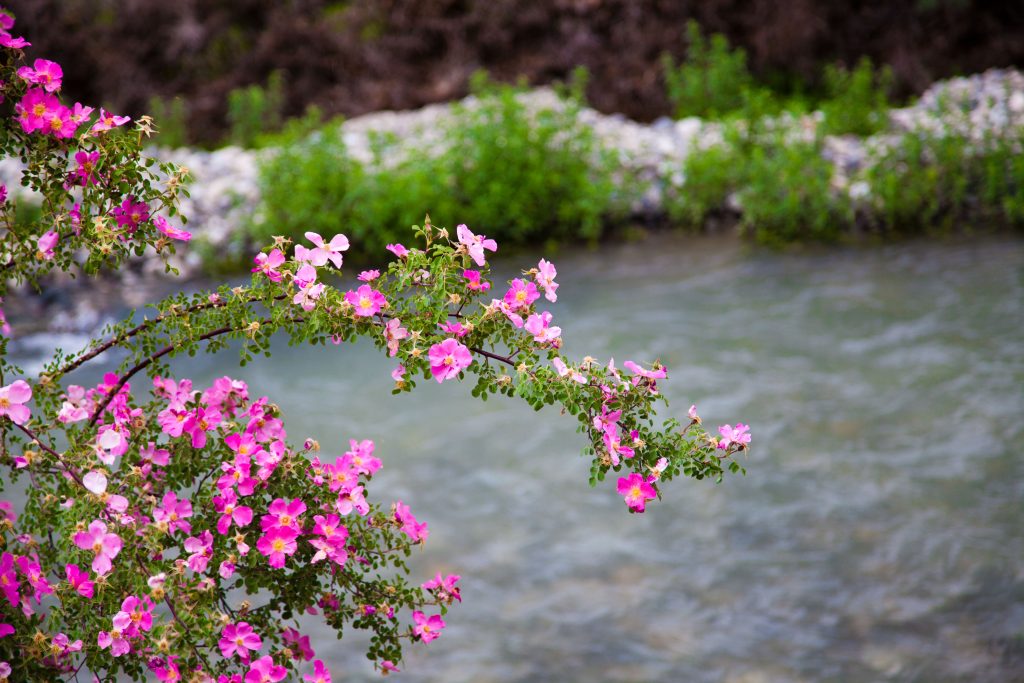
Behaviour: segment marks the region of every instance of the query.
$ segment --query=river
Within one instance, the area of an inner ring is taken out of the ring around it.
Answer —
[[[292,440],[314,436],[328,454],[344,451],[350,438],[374,439],[385,467],[370,487],[375,500],[403,499],[432,526],[429,542],[413,556],[413,570],[425,580],[438,571],[461,573],[464,603],[450,612],[440,640],[409,648],[400,681],[459,683],[550,681],[995,681],[1024,680],[1024,429],[1024,241],[1008,237],[780,253],[747,247],[731,239],[659,235],[641,242],[554,255],[562,287],[552,311],[563,330],[566,356],[664,361],[671,376],[659,384],[680,416],[693,401],[709,425],[746,421],[754,434],[747,475],[713,483],[678,480],[642,515],[629,515],[612,481],[591,490],[573,421],[550,409],[537,413],[511,400],[476,401],[457,384],[423,386],[411,395],[391,397],[390,362],[368,346],[293,349],[281,343],[275,358],[240,369],[230,355],[187,360],[197,384],[228,372],[282,405]],[[335,680],[377,680],[353,632],[340,641],[313,628],[314,647],[335,671]]]

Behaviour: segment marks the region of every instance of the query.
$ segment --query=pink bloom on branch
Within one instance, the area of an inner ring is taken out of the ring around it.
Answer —
[[[380,277],[380,271],[376,269],[370,269],[372,270],[361,271],[357,277],[358,280],[365,282],[372,282]]]
[[[205,530],[199,537],[189,537],[184,544],[184,550],[191,554],[187,559],[187,564],[190,569],[197,573],[205,573],[213,553],[212,549],[213,541],[213,537],[209,530]]]
[[[449,334],[452,334],[459,338],[463,337],[469,333],[469,329],[463,326],[462,323],[450,321],[440,325],[441,330]]]
[[[387,347],[389,351],[389,357],[394,357],[398,351],[399,341],[409,336],[408,329],[401,326],[401,321],[397,318],[391,318],[384,327],[384,334]]]
[[[311,646],[309,637],[301,634],[293,628],[289,628],[282,632],[282,640],[286,646],[293,652],[293,659],[309,661],[313,659],[315,653]]]
[[[401,244],[395,243],[397,244],[388,244],[385,248],[389,251],[393,253],[396,257],[401,258],[405,257],[409,252],[409,250]]]
[[[617,482],[617,492],[623,496],[630,511],[645,512],[646,501],[655,499],[658,495],[652,484],[654,478],[646,479],[638,473],[633,473],[626,477],[619,478]]]
[[[361,485],[342,488],[338,495],[335,505],[335,509],[342,515],[348,515],[354,510],[361,515],[366,515],[369,511],[369,505],[366,501],[363,492],[365,488]]]
[[[497,248],[496,242],[492,239],[488,239],[483,235],[476,235],[468,229],[464,223],[457,226],[457,235],[460,243],[466,247],[469,254],[477,266],[483,266],[485,263],[484,249],[495,252]]]
[[[419,523],[411,512],[408,506],[400,501],[396,501],[394,508],[394,518],[400,525],[401,530],[414,542],[425,541],[429,535],[428,524],[425,522]]]
[[[511,311],[526,311],[540,296],[535,284],[517,278],[511,281],[511,286],[502,299]]]
[[[734,443],[744,449],[751,441],[751,435],[749,432],[749,425],[738,423],[733,427],[727,424],[719,427],[719,432],[722,437],[718,444],[718,449],[726,449]]]
[[[545,293],[546,299],[551,302],[557,302],[557,297],[556,292],[559,286],[554,280],[557,274],[555,267],[553,264],[541,258],[538,264],[537,272],[535,278],[536,282]]]
[[[475,270],[467,269],[463,271],[463,276],[467,281],[467,288],[472,291],[482,293],[488,291],[492,285],[488,282],[481,279],[481,273]]]
[[[429,642],[439,637],[441,631],[446,625],[440,615],[433,615],[428,617],[422,612],[417,610],[413,612],[413,620],[415,624],[413,628],[413,633],[418,636],[424,642]]]
[[[283,276],[277,269],[285,263],[285,257],[282,251],[276,248],[268,253],[258,253],[254,259],[255,266],[250,272],[260,272],[264,274],[273,282],[280,282]]]
[[[159,232],[171,239],[187,242],[192,238],[192,234],[188,231],[173,226],[162,216],[157,216],[153,217],[153,222]]]
[[[46,128],[49,119],[64,107],[54,95],[45,92],[39,88],[34,88],[27,91],[25,95],[15,108],[19,123],[25,133],[31,133]]]
[[[643,368],[637,364],[631,361],[624,361],[623,366],[638,376],[653,380],[667,378],[667,368],[659,365],[658,367],[649,371]]]
[[[253,512],[250,507],[237,505],[237,495],[233,489],[229,488],[223,491],[223,496],[214,496],[213,501],[216,511],[221,514],[216,527],[218,532],[222,535],[227,535],[232,522],[239,527],[246,527],[253,520]]]
[[[405,375],[406,371],[405,365],[399,364],[391,373],[391,377],[397,382],[402,382]]]
[[[284,529],[291,529],[297,533],[301,530],[300,516],[306,511],[306,505],[301,499],[296,498],[289,502],[282,498],[278,498],[271,503],[268,510],[269,514],[261,517],[261,530],[266,531],[279,528]]]
[[[63,74],[62,69],[59,64],[45,59],[36,59],[32,68],[26,66],[18,69],[17,74],[20,77],[27,83],[32,84],[42,85],[45,91],[52,93],[60,89]]]
[[[376,315],[381,309],[387,305],[386,298],[378,291],[373,289],[368,285],[362,285],[355,292],[351,291],[346,292],[344,300],[353,306],[355,315],[364,317]]]
[[[322,660],[316,660],[314,663],[314,670],[312,674],[306,674],[303,679],[308,683],[332,683],[331,674]]]
[[[318,234],[314,232],[305,232],[305,237],[317,247],[308,251],[306,255],[307,260],[314,266],[324,266],[329,260],[335,267],[340,268],[343,261],[342,252],[349,249],[349,242],[346,236],[342,234],[335,235],[328,243]]]
[[[559,357],[555,357],[551,362],[559,377],[564,377],[569,376],[572,380],[582,384],[587,383],[587,378],[581,373],[575,369],[570,367]]]
[[[262,646],[262,639],[253,629],[248,622],[240,622],[236,624],[228,624],[222,630],[220,639],[218,643],[222,656],[228,659],[236,654],[244,660],[248,660],[250,651],[258,651]]]
[[[277,683],[283,680],[287,677],[287,669],[283,666],[279,665],[275,665],[271,656],[266,655],[253,662],[250,669],[246,674],[244,679],[245,683]]]
[[[256,547],[260,553],[267,557],[271,567],[283,568],[287,557],[295,553],[297,548],[296,540],[298,535],[296,531],[289,527],[275,527],[266,532],[257,542]]]
[[[400,669],[390,660],[384,660],[380,663],[380,667],[383,675],[393,672],[400,672]]]
[[[95,167],[99,159],[100,153],[96,151],[90,153],[82,151],[75,153],[75,160],[78,165],[74,172],[72,179],[75,183],[83,186],[87,186],[96,184],[95,174]]]
[[[91,550],[94,554],[92,569],[98,575],[104,575],[110,572],[113,560],[121,550],[123,543],[120,537],[112,533],[108,533],[107,525],[103,521],[95,520],[89,525],[88,530],[76,533],[73,538],[75,545],[84,550]]]
[[[473,362],[471,353],[467,347],[452,337],[430,347],[428,355],[432,374],[439,383],[457,377],[462,370],[469,367]]]
[[[539,344],[552,344],[557,348],[561,343],[561,328],[556,326],[550,326],[552,314],[546,311],[540,314],[532,314],[528,317],[524,326],[525,330],[534,336],[534,341]]]
[[[161,505],[154,508],[153,515],[154,521],[159,524],[166,525],[168,533],[172,533],[180,529],[187,533],[191,533],[191,525],[184,520],[192,516],[193,512],[191,502],[186,499],[179,499],[174,491],[167,491],[163,496]]]
[[[690,419],[694,421],[700,422],[700,419],[697,413],[696,405],[694,404],[690,406],[687,414]]]
[[[131,120],[129,116],[118,116],[108,113],[101,107],[99,118],[89,132],[96,133],[104,132],[123,125]]]
[[[17,380],[11,384],[0,388],[0,417],[7,416],[16,424],[21,425],[28,421],[31,415],[30,411],[24,404],[32,399],[32,388],[23,380]]]
[[[65,567],[67,581],[75,591],[85,598],[92,598],[94,594],[94,582],[89,580],[89,574],[83,571],[75,564],[67,564]]]
[[[425,590],[433,591],[439,600],[443,602],[450,602],[455,599],[461,602],[461,595],[459,587],[455,585],[460,579],[460,575],[453,574],[443,578],[440,572],[433,579],[423,583],[421,587]]]
[[[4,552],[0,557],[0,589],[12,607],[15,606],[20,602],[20,585],[15,566],[15,560],[13,555],[8,552]]]
[[[13,49],[21,49],[32,45],[28,42],[22,37],[13,37],[5,31],[0,31],[0,46],[2,46]]]

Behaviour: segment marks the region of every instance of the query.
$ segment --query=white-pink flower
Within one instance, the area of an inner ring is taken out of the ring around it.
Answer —
[[[0,388],[0,417],[7,416],[16,424],[21,425],[28,421],[30,417],[30,411],[24,404],[32,399],[32,388],[23,380],[17,380],[11,384]]]
[[[76,546],[85,550],[91,550],[94,554],[92,569],[97,575],[104,575],[110,572],[112,565],[112,561],[118,554],[122,548],[122,539],[114,533],[108,533],[107,525],[102,520],[94,520],[89,526],[87,531],[78,532],[74,535],[73,540]]]
[[[315,245],[314,249],[308,251],[305,255],[307,260],[315,266],[324,266],[329,260],[336,267],[340,268],[343,261],[342,252],[348,250],[350,245],[346,236],[342,234],[336,234],[328,243],[316,232],[306,232],[304,236]]]
[[[545,293],[545,298],[551,302],[557,302],[557,297],[556,292],[559,286],[554,280],[557,274],[555,266],[551,263],[541,258],[538,264],[537,272],[535,276],[536,282]]]
[[[449,338],[432,346],[428,353],[431,371],[434,377],[439,383],[457,377],[460,372],[471,365],[472,361],[471,353],[468,348],[453,338]]]
[[[464,223],[457,226],[457,235],[461,244],[465,246],[470,256],[479,267],[485,265],[485,249],[495,252],[497,248],[495,240],[486,238],[484,235],[476,235],[468,229]]]

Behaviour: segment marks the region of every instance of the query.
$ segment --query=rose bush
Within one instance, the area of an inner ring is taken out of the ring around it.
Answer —
[[[454,235],[427,222],[415,230],[416,246],[388,245],[393,257],[383,269],[360,272],[357,285],[339,284],[348,238],[307,233],[308,246],[279,238],[255,257],[251,283],[190,295],[178,294],[154,305],[152,314],[110,326],[83,351],[55,353],[37,377],[29,377],[8,359],[5,320],[0,344],[0,484],[22,491],[0,505],[0,680],[73,680],[86,671],[97,680],[142,679],[260,683],[298,676],[322,683],[332,676],[296,627],[301,614],[316,614],[340,634],[349,626],[372,633],[367,654],[383,673],[398,670],[404,643],[432,641],[442,635],[448,608],[461,598],[457,574],[411,582],[405,559],[430,533],[406,503],[371,496],[374,475],[382,466],[371,441],[352,438],[348,448],[289,441],[280,408],[243,382],[225,376],[204,387],[168,374],[170,358],[238,345],[243,363],[268,352],[272,335],[285,334],[294,343],[341,344],[366,336],[395,360],[394,393],[412,391],[419,381],[472,380],[472,393],[485,400],[494,393],[520,398],[537,409],[552,403],[577,419],[592,461],[591,484],[621,471],[616,487],[630,512],[643,512],[665,482],[680,475],[703,479],[742,469],[731,457],[751,441],[746,425],[726,426],[709,436],[692,406],[685,421],[654,422],[664,366],[565,359],[561,331],[538,302],[556,300],[556,266],[544,260],[511,281],[502,298],[482,299],[491,288],[487,258],[499,245],[461,224]],[[53,270],[87,275],[118,266],[131,256],[166,255],[190,235],[176,209],[188,171],[143,157],[142,142],[154,129],[146,117],[138,121],[60,100],[61,67],[42,58],[26,67],[11,16],[0,13],[1,87],[8,113],[0,122],[2,152],[25,163],[23,183],[43,204],[36,221],[19,221],[14,199],[3,188],[0,296],[16,285],[43,287]],[[75,374],[116,350],[121,362],[92,387],[75,384]]]

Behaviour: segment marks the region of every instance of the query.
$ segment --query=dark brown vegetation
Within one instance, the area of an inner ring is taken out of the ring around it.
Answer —
[[[900,93],[909,94],[944,76],[1024,63],[1024,3],[1001,0],[785,0],[353,0],[346,2],[307,0],[12,0],[7,3],[19,18],[19,30],[34,43],[29,56],[54,58],[65,67],[66,91],[84,101],[101,101],[122,112],[139,115],[153,96],[186,98],[192,135],[210,142],[224,134],[227,92],[249,84],[264,83],[273,70],[284,70],[287,114],[295,115],[314,102],[329,114],[358,115],[372,110],[409,108],[465,95],[471,72],[484,68],[500,80],[523,76],[535,85],[566,78],[573,67],[584,64],[591,73],[589,101],[602,111],[617,111],[642,121],[670,113],[658,57],[664,52],[683,55],[686,20],[695,18],[707,32],[720,32],[748,52],[753,73],[784,90],[803,83],[813,88],[823,63],[840,62],[852,66],[861,54],[892,67]]]

